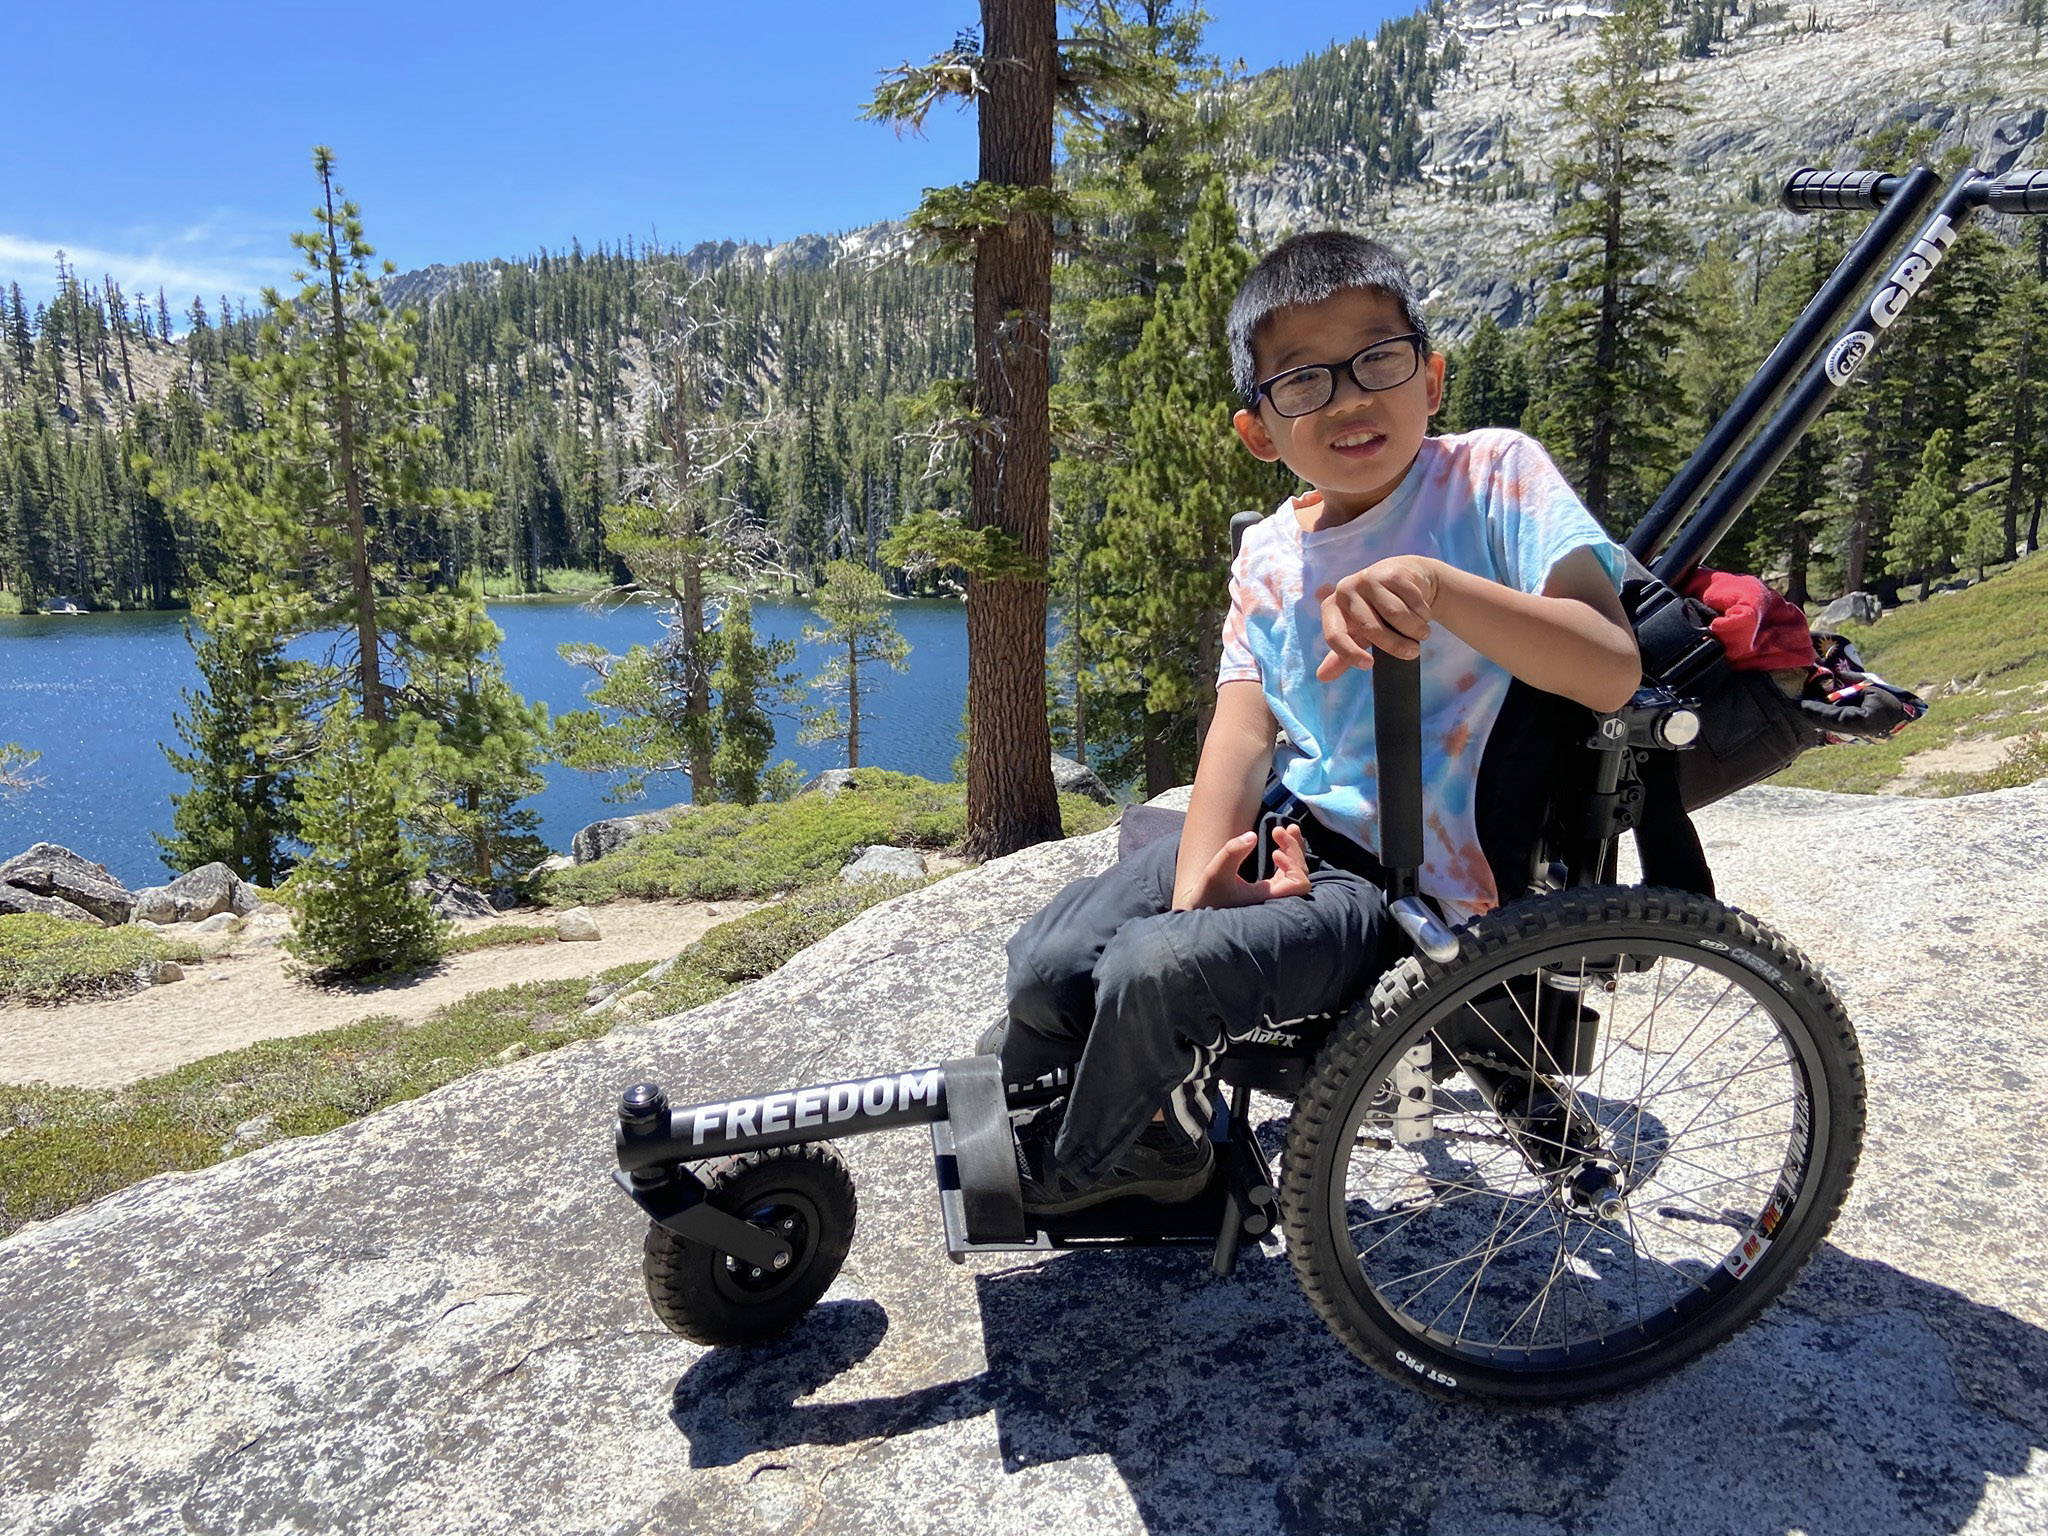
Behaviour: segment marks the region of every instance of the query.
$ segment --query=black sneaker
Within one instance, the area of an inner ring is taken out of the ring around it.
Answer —
[[[1166,1204],[1194,1198],[1208,1185],[1214,1166],[1214,1149],[1208,1138],[1190,1138],[1172,1122],[1148,1124],[1136,1142],[1117,1158],[1105,1176],[1085,1186],[1059,1168],[1052,1149],[1063,1117],[1047,1112],[1026,1123],[1018,1129],[1018,1156],[1023,1209],[1034,1216],[1063,1214],[1127,1196],[1142,1196]]]

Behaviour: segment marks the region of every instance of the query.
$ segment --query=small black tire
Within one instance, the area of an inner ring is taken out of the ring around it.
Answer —
[[[709,1246],[650,1223],[643,1247],[643,1274],[651,1307],[664,1326],[691,1342],[711,1346],[759,1344],[785,1334],[817,1303],[836,1277],[849,1250],[857,1222],[857,1198],[852,1178],[838,1152],[827,1143],[813,1142],[760,1150],[710,1162],[692,1171],[707,1185],[707,1198],[722,1211],[777,1230],[792,1244],[791,1262],[781,1274],[763,1275]]]
[[[1751,916],[1699,895],[1652,888],[1592,887],[1532,898],[1483,916],[1461,932],[1461,953],[1446,965],[1405,958],[1333,1032],[1296,1102],[1282,1163],[1280,1202],[1290,1261],[1313,1309],[1360,1360],[1394,1379],[1441,1397],[1553,1402],[1636,1386],[1716,1346],[1752,1323],[1813,1256],[1841,1208],[1861,1152],[1865,1079],[1857,1039],[1833,988],[1785,939]],[[1584,1143],[1535,1140],[1465,1073],[1428,1087],[1418,1047],[1486,1064],[1455,1033],[1500,988],[1527,974],[1561,975],[1577,956],[1580,997],[1606,994],[1598,1079],[1543,1071],[1586,1115],[1626,1197],[1598,1215],[1573,1208],[1565,1182],[1537,1166]],[[1699,1017],[1675,1047],[1656,1048],[1657,1011],[1682,995],[1711,999],[1716,988],[1747,1011]],[[1721,1136],[1715,1157],[1753,1143],[1746,1190],[1690,1156],[1692,1127]],[[1754,1038],[1762,1042],[1731,1076],[1676,1063],[1687,1049],[1730,1058]],[[1739,1079],[1760,1108],[1735,1112],[1718,1104]],[[1425,1129],[1391,1107],[1405,1097],[1429,1105]],[[1545,1304],[1562,1299],[1554,1342],[1546,1333]],[[1646,997],[1650,1012],[1624,1015],[1624,999]]]

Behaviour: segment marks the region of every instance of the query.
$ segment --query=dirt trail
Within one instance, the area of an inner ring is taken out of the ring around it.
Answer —
[[[262,1040],[308,1034],[381,1013],[413,1021],[472,992],[523,982],[589,976],[624,962],[665,960],[718,923],[750,910],[759,903],[617,900],[591,909],[603,935],[599,941],[490,948],[450,957],[435,969],[389,985],[315,988],[288,977],[281,949],[256,947],[240,935],[212,959],[186,963],[186,980],[151,987],[117,1000],[46,1007],[0,1006],[0,1082],[119,1086],[213,1054]],[[528,909],[497,918],[468,919],[456,925],[466,931],[507,921],[552,924],[555,913]],[[187,934],[176,924],[163,930],[167,938]]]

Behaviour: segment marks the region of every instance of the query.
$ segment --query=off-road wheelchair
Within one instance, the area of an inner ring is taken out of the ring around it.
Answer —
[[[1052,1219],[1024,1215],[1010,1122],[1065,1091],[1060,1077],[1006,1084],[990,1037],[974,1055],[865,1078],[680,1107],[650,1082],[627,1088],[618,1106],[616,1182],[648,1216],[643,1272],[655,1314],[685,1338],[712,1345],[755,1343],[790,1328],[833,1282],[854,1235],[856,1191],[829,1138],[919,1124],[930,1128],[948,1253],[1197,1243],[1228,1276],[1244,1244],[1280,1241],[1316,1312],[1364,1362],[1433,1393],[1530,1400],[1572,1397],[1640,1383],[1726,1339],[1758,1316],[1814,1253],[1843,1205],[1862,1145],[1866,1086],[1856,1037],[1839,999],[1811,962],[1768,926],[1719,900],[1684,812],[1772,772],[1843,725],[1836,701],[1790,697],[1770,675],[1733,666],[1700,610],[1678,591],[1912,300],[1973,212],[2048,213],[2048,173],[1939,178],[1923,167],[1908,174],[1798,172],[1784,191],[1791,209],[1878,209],[1869,228],[1628,541],[1641,566],[1624,594],[1644,653],[1645,685],[1623,709],[1599,716],[1516,686],[1494,735],[1516,742],[1517,826],[1486,850],[1514,900],[1452,932],[1415,886],[1423,852],[1417,667],[1381,656],[1374,667],[1383,844],[1391,911],[1412,948],[1354,1009],[1324,1021],[1281,1021],[1217,1060],[1216,1172],[1203,1196],[1168,1206],[1126,1197]],[[1637,833],[1645,882],[1616,884],[1618,843]],[[1284,1122],[1255,1123],[1255,1094],[1292,1102]]]

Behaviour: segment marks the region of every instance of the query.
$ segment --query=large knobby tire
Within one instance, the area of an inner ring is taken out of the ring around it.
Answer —
[[[653,1311],[670,1330],[695,1343],[714,1346],[762,1343],[788,1332],[820,1298],[836,1276],[850,1248],[856,1224],[857,1200],[852,1179],[837,1151],[826,1143],[804,1143],[715,1160],[692,1170],[707,1186],[709,1200],[722,1210],[779,1233],[792,1246],[791,1262],[780,1272],[764,1272],[651,1222],[643,1246],[643,1274]]]
[[[1355,1355],[1391,1377],[1447,1397],[1565,1399],[1636,1385],[1724,1341],[1752,1321],[1809,1260],[1840,1210],[1860,1152],[1866,1095],[1859,1046],[1838,997],[1802,956],[1760,921],[1710,899],[1671,890],[1601,886],[1536,897],[1486,915],[1461,933],[1461,954],[1447,965],[1404,959],[1332,1034],[1296,1104],[1285,1149],[1280,1200],[1290,1259],[1312,1306]],[[1531,1044],[1546,1018],[1549,1046]]]

